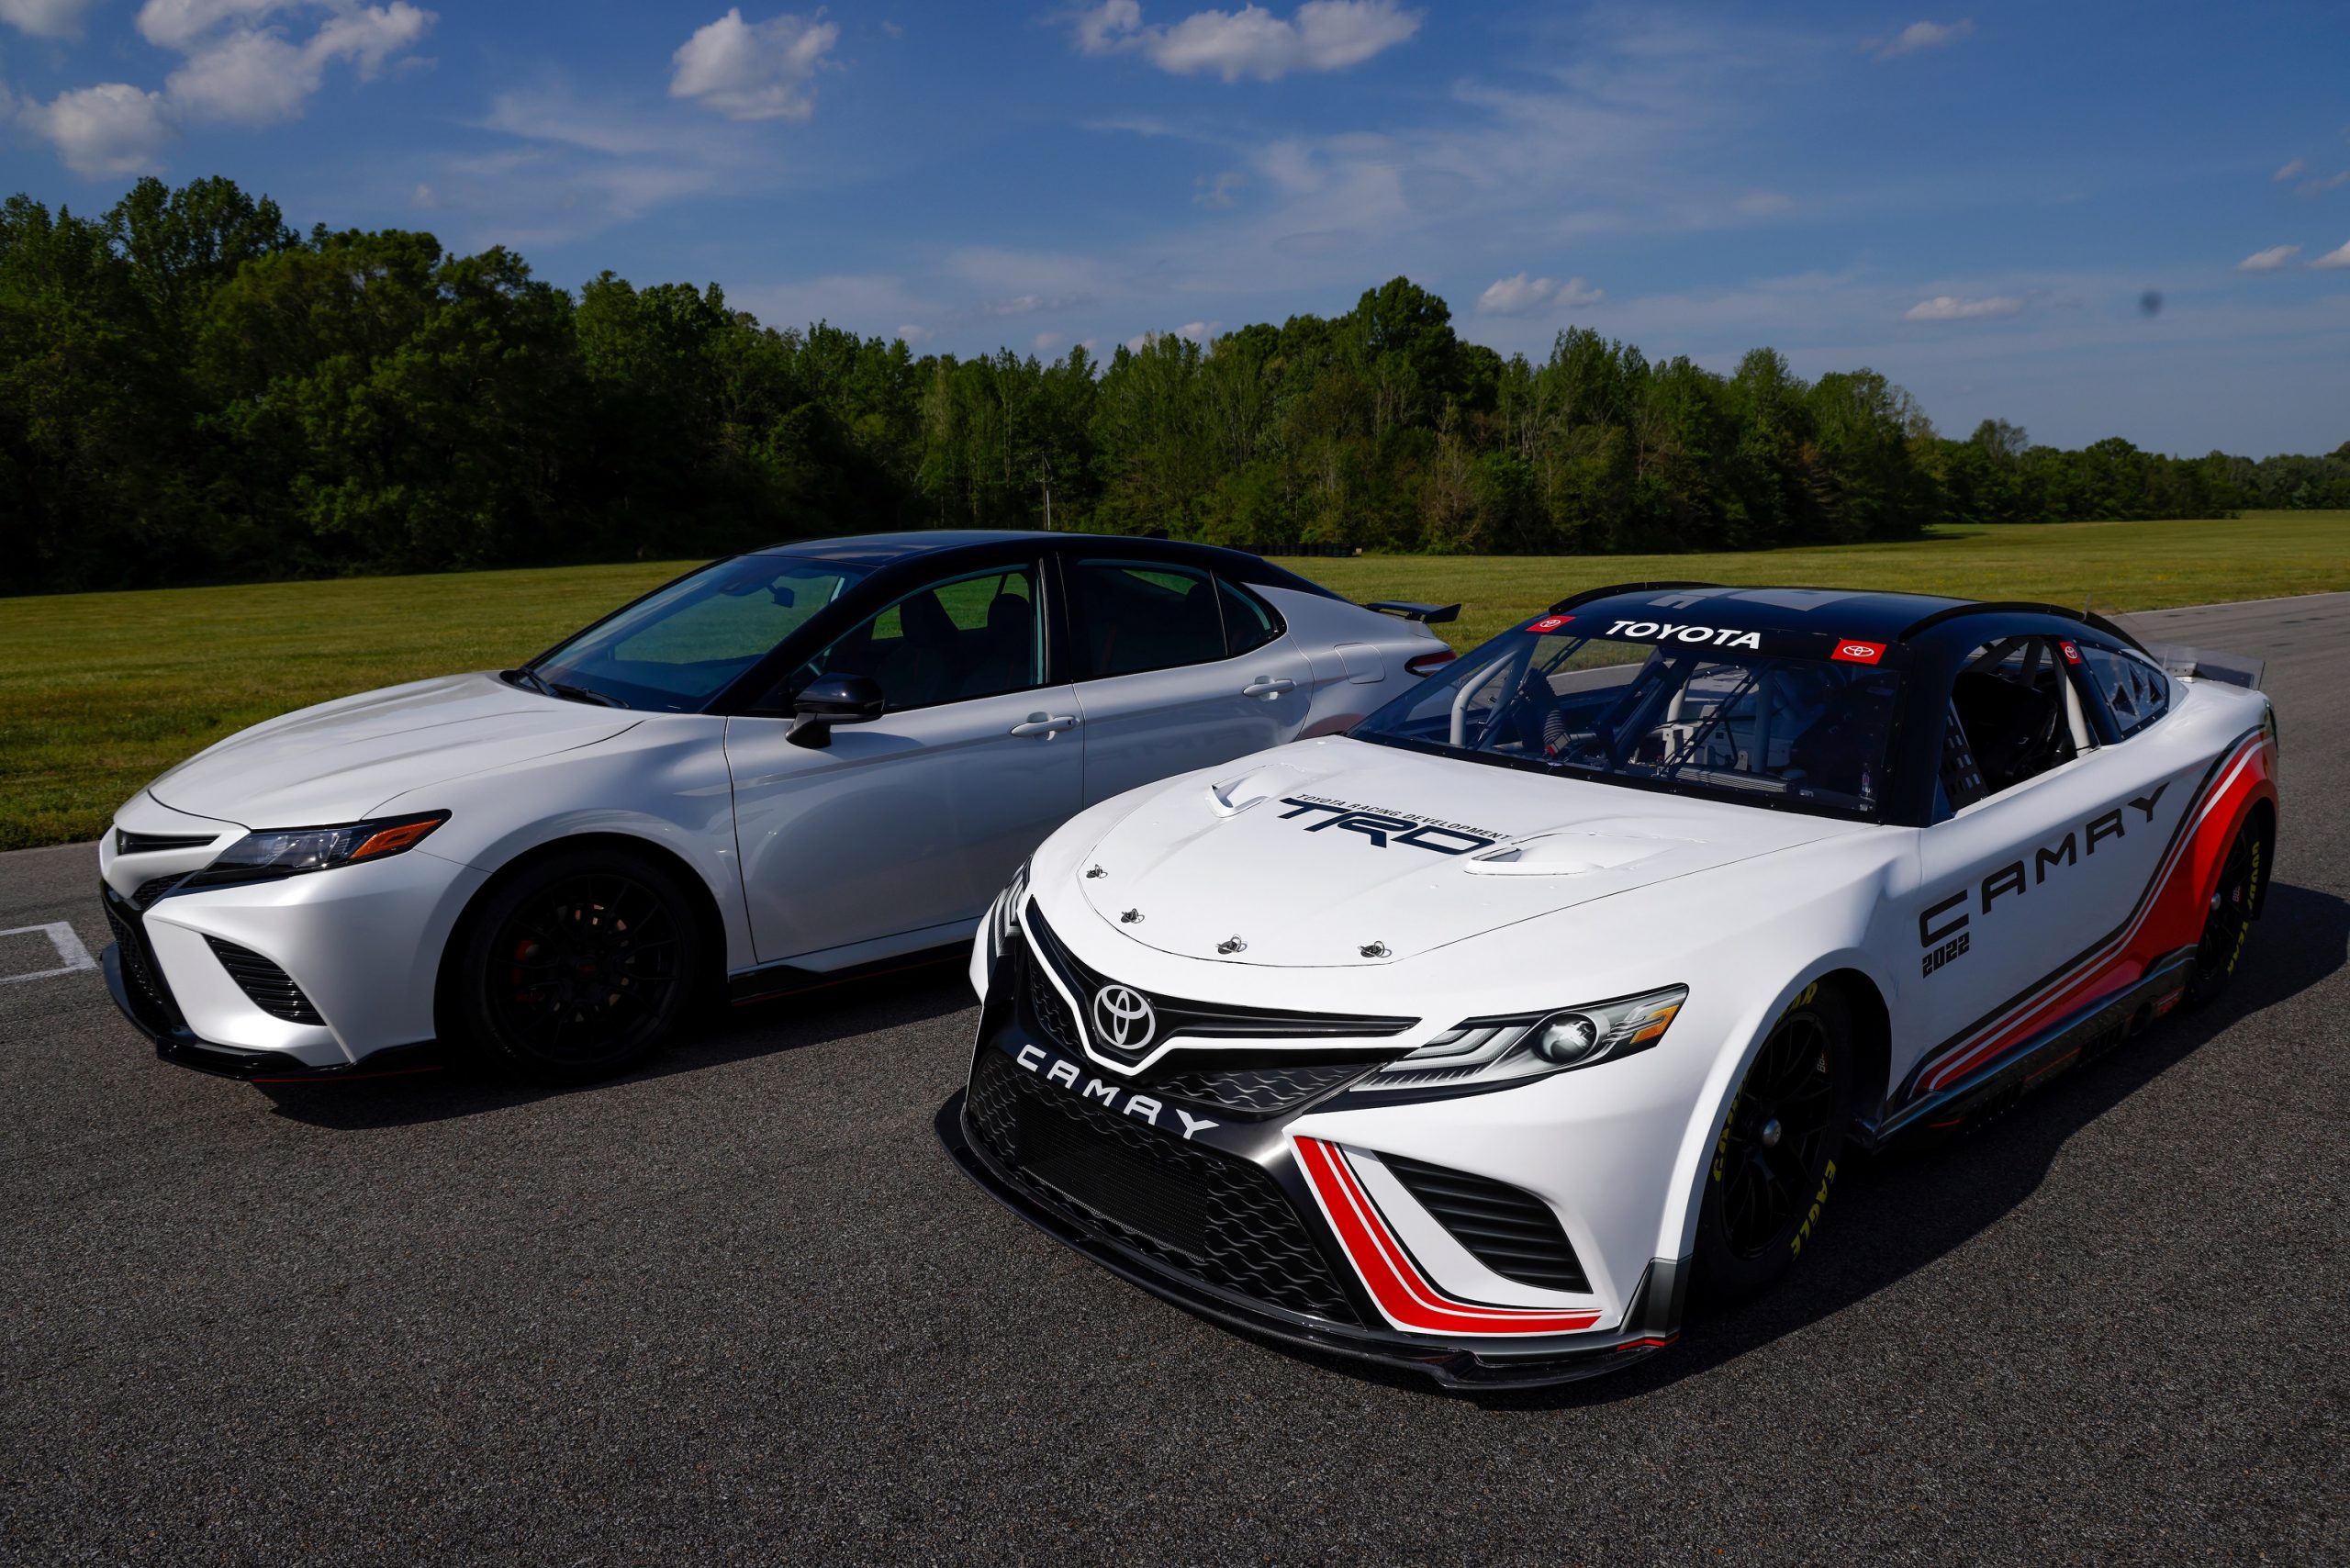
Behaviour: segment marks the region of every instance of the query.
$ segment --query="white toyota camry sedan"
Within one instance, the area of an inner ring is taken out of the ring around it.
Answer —
[[[99,852],[103,899],[116,938],[104,965],[116,1001],[170,1061],[260,1081],[407,1070],[439,1045],[459,1045],[543,1081],[584,1081],[637,1063],[708,1002],[754,1000],[889,968],[969,936],[995,892],[1049,831],[1093,801],[1292,739],[1344,730],[1452,655],[1427,625],[1449,609],[1353,606],[1304,578],[1242,553],[1130,537],[934,532],[800,543],[714,563],[627,605],[521,667],[416,682],[295,711],[229,737],[166,773],[122,806]]]

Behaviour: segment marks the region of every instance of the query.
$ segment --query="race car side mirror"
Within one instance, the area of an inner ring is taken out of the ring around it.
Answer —
[[[882,716],[887,703],[878,683],[864,676],[829,676],[813,680],[796,696],[793,705],[793,723],[786,738],[794,744],[815,749],[829,747],[832,725],[871,722]]]

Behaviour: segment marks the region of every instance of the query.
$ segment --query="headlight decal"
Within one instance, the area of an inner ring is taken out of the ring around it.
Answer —
[[[1483,1092],[1619,1058],[1650,1048],[1662,1038],[1688,996],[1684,985],[1551,1012],[1468,1019],[1404,1057],[1387,1063],[1355,1088],[1355,1094],[1411,1093],[1418,1096]]]

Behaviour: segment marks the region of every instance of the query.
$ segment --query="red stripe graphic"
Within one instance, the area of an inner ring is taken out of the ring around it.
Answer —
[[[1321,1139],[1295,1138],[1301,1166],[1349,1259],[1383,1314],[1398,1327],[1430,1333],[1489,1335],[1536,1335],[1579,1331],[1597,1323],[1599,1312],[1505,1308],[1461,1301],[1444,1293],[1421,1271],[1382,1217],[1336,1146]]]
[[[1985,1033],[1919,1077],[1918,1092],[1933,1093],[1986,1065],[2063,1015],[2105,993],[2135,981],[2154,959],[2194,943],[2202,932],[2205,895],[2243,820],[2257,799],[2275,795],[2264,735],[2254,734],[2221,767],[2217,783],[2192,810],[2193,818],[2169,847],[2152,881],[2157,891],[2143,902],[2130,923],[2084,965],[2053,980],[2049,988],[2024,999]]]

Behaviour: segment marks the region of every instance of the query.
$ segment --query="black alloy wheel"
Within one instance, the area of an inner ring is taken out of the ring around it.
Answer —
[[[456,958],[461,1026],[485,1055],[529,1079],[555,1083],[587,1082],[624,1071],[650,1056],[688,1014],[701,958],[699,935],[684,891],[666,870],[625,852],[597,848],[567,852],[539,862],[499,888],[476,913]]]
[[[1835,1165],[1851,1115],[1852,1051],[1850,1013],[1833,990],[1807,991],[1776,1023],[1732,1098],[1708,1173],[1698,1238],[1697,1282],[1709,1295],[1733,1299],[1756,1293],[1782,1274],[1812,1241],[1835,1177]]]
[[[2205,924],[2198,945],[2197,968],[2187,994],[2188,1004],[2199,1006],[2215,999],[2232,978],[2240,963],[2258,903],[2267,857],[2266,846],[2252,822],[2245,822],[2231,846],[2208,906]]]

